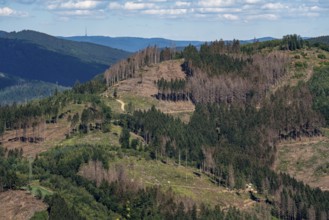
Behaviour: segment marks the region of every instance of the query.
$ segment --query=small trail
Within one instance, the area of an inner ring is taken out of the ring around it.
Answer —
[[[319,137],[314,137],[298,141],[283,141],[279,143],[277,145],[279,148],[285,146],[293,147],[298,146],[296,147],[303,145],[316,144],[320,142],[327,141],[329,140],[325,137],[321,136]]]
[[[124,111],[125,111],[125,104],[122,100],[118,99],[115,100],[121,104],[121,110]]]
[[[184,110],[170,111],[166,111],[162,113],[166,114],[170,114],[183,113],[189,113],[194,112],[194,108],[193,110],[191,109],[189,110]]]

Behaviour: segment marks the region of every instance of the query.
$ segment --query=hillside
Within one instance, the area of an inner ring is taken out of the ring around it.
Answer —
[[[55,91],[60,92],[69,89],[69,87],[65,87],[54,83],[48,83],[43,81],[33,80],[27,80],[20,77],[15,76],[8,74],[0,73],[0,106],[10,105],[14,103],[18,104],[26,102],[35,99],[39,99],[53,95]]]
[[[318,43],[327,44],[328,46],[329,42],[329,36],[319,36],[321,37],[310,38],[306,40],[313,44]]]
[[[303,139],[299,141],[291,141],[283,142],[278,145],[278,159],[275,168],[278,172],[283,172],[287,173],[295,178],[304,182],[315,188],[318,187],[322,190],[329,191],[329,161],[328,157],[329,153],[329,143],[328,134],[326,134],[325,137],[317,138]]]
[[[54,219],[84,218],[89,219],[246,219],[327,219],[329,215],[329,193],[326,189],[327,171],[327,143],[329,81],[327,52],[317,48],[305,46],[298,36],[292,35],[280,40],[243,46],[237,41],[227,44],[223,40],[201,45],[199,50],[192,45],[181,51],[149,47],[111,66],[104,74],[104,79],[97,79],[76,85],[71,89],[40,100],[21,105],[0,107],[0,196],[5,191],[22,189],[33,194],[47,204],[48,209],[37,214]]]
[[[177,60],[175,61],[168,61],[153,65],[147,66],[140,70],[139,77],[137,78],[131,78],[118,83],[107,90],[104,96],[113,98],[107,101],[112,104],[115,103],[113,95],[116,91],[116,99],[119,99],[125,103],[126,112],[137,110],[147,110],[154,106],[161,111],[167,114],[180,117],[182,120],[187,121],[193,112],[195,107],[191,101],[177,102],[170,102],[156,99],[155,97],[158,93],[157,85],[154,83],[162,78],[168,80],[185,79],[185,75],[181,67],[183,60]],[[128,109],[128,104],[129,106],[132,109]],[[113,107],[113,111],[117,108]],[[119,110],[117,112],[125,112]]]
[[[51,83],[47,83],[42,81],[30,81],[22,80],[20,83],[0,89],[0,105],[10,105],[14,103],[18,104],[30,101],[36,99],[40,99],[53,95],[56,91],[59,92],[69,89],[69,87],[66,87]]]
[[[10,75],[23,78],[27,80],[38,80],[53,83],[57,83],[66,86],[71,86],[77,81],[84,82],[103,72],[110,65],[121,59],[126,57],[128,53],[123,51],[97,45],[86,43],[79,43],[64,40],[40,33],[29,31],[24,31],[16,33],[5,33],[0,39],[0,71]]]
[[[6,39],[19,40],[38,45],[42,48],[48,50],[72,57],[75,57],[80,60],[87,63],[103,64],[108,66],[115,63],[119,60],[126,57],[130,54],[125,51],[103,46],[96,44],[80,42],[76,42],[62,39],[49,35],[42,33],[30,30],[26,30],[18,32],[10,32],[2,35],[1,37]]]

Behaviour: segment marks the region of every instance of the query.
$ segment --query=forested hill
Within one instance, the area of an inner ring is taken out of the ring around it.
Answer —
[[[321,37],[317,37],[308,39],[309,42],[314,43],[320,43],[329,45],[329,36],[319,36]]]
[[[41,80],[46,82],[57,83],[66,86],[71,86],[77,81],[84,82],[103,72],[109,66],[117,61],[126,57],[130,53],[122,51],[88,43],[83,43],[73,42],[56,38],[48,35],[30,31],[24,31],[16,33],[9,33],[3,34],[0,38],[0,72],[23,78],[29,80]]]
[[[78,80],[82,82],[89,80],[94,76],[104,71],[108,66],[104,64],[83,62],[76,57],[63,54],[45,49],[37,45],[21,40],[0,38],[0,71],[26,79],[35,80],[40,80],[55,83],[57,82],[62,85],[71,86]]]
[[[125,58],[130,54],[128,52],[121,50],[86,42],[77,42],[58,38],[53,36],[38,32],[29,30],[23,30],[25,31],[7,33],[0,35],[3,38],[23,40],[30,43],[36,44],[40,46],[45,49],[63,54],[70,56],[76,57],[81,60],[85,62],[96,63],[100,64],[109,65],[115,63],[119,60]]]
[[[50,96],[56,92],[54,91],[62,91],[70,88],[58,85],[54,83],[49,83],[42,81],[30,80],[26,80],[22,78],[3,73],[0,72],[0,106],[9,105],[15,103],[17,104],[29,101],[33,99],[38,99]]]

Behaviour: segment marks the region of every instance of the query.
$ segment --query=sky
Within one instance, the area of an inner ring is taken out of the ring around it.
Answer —
[[[298,34],[304,37],[311,37],[329,35],[329,0],[280,0],[276,1],[256,0],[182,0],[178,1],[168,0],[0,0],[0,30],[7,31],[35,30],[56,36],[75,36],[79,35],[98,36],[107,36],[116,37],[120,36],[141,37],[160,37],[177,40],[193,40],[210,41],[222,39],[226,40],[237,39],[244,40],[269,36],[280,38],[287,34]]]

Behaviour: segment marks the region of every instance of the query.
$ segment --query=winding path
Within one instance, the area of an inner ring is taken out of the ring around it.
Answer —
[[[118,99],[115,100],[121,104],[121,110],[124,111],[125,111],[125,104],[122,100]]]

